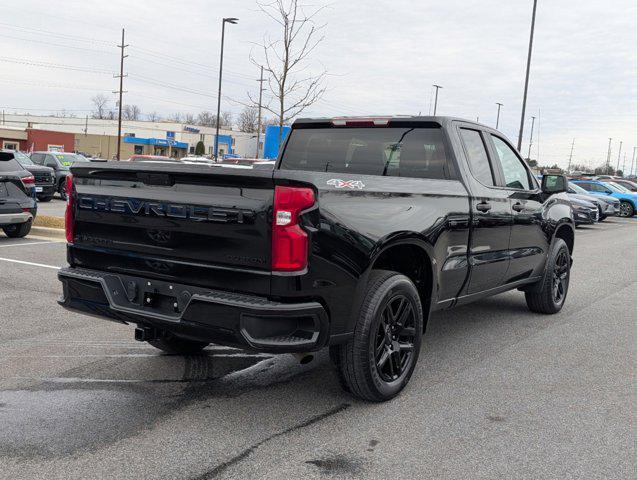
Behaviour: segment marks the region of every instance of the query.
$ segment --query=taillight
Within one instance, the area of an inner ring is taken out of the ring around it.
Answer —
[[[298,224],[300,212],[314,205],[315,199],[313,190],[309,188],[304,188],[276,186],[274,196],[274,211],[272,241],[272,271],[299,271],[307,267],[308,255],[308,235]]]
[[[73,180],[73,176],[69,174],[66,178],[65,183],[67,199],[66,211],[65,212],[65,227],[66,239],[68,243],[73,243],[74,237],[74,215],[73,211],[74,201]]]
[[[35,177],[32,175],[28,175],[30,176],[22,177],[21,180],[22,182],[25,187],[35,185]]]

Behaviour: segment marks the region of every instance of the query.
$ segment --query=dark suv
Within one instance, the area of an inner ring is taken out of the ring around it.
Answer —
[[[70,173],[70,166],[77,162],[89,162],[85,157],[73,153],[61,152],[35,152],[31,154],[31,159],[35,164],[45,166],[50,168],[54,171],[55,179],[53,195],[55,191],[59,192],[62,199],[66,201],[66,178]]]
[[[25,169],[32,174],[34,178],[35,192],[38,200],[44,202],[50,201],[54,195],[57,189],[54,172],[52,168],[47,167],[40,165],[36,165],[29,157],[29,156],[19,151],[2,150],[2,152],[13,154],[15,159]]]
[[[12,153],[4,152],[0,152],[0,227],[8,237],[23,237],[27,235],[31,229],[32,224],[37,212],[37,204],[30,192],[30,187],[24,184],[20,173],[22,169],[14,158]]]

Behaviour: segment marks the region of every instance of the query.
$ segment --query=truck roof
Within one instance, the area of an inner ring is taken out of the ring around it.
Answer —
[[[298,126],[316,124],[331,124],[335,126],[362,125],[360,126],[385,126],[390,123],[394,124],[399,123],[412,123],[435,124],[439,126],[445,126],[454,121],[458,121],[483,127],[492,128],[478,122],[451,116],[425,116],[395,115],[377,116],[372,115],[368,116],[352,116],[330,117],[308,118],[299,118],[293,122],[293,127]]]

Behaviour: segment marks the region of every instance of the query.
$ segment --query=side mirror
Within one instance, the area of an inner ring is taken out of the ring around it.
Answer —
[[[610,195],[614,192],[611,190],[607,190],[604,192],[608,195]]]
[[[568,191],[568,183],[567,179],[565,175],[553,174],[547,174],[542,177],[542,183],[541,188],[543,193],[548,194],[552,194],[564,192]]]

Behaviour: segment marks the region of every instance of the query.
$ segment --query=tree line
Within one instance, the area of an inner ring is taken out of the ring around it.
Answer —
[[[217,127],[217,117],[215,113],[208,111],[203,111],[196,114],[189,112],[174,112],[164,117],[156,111],[144,113],[138,105],[128,104],[122,108],[122,119],[128,121],[137,121],[144,120],[152,122],[158,122],[167,121],[187,125],[213,127]],[[258,126],[258,108],[254,106],[245,106],[235,119],[234,115],[228,111],[221,112],[220,119],[220,128],[230,129],[235,125],[240,132],[253,133],[257,132]],[[91,117],[97,119],[115,120],[118,116],[118,111],[109,107],[109,96],[98,94],[91,99],[93,106]],[[267,118],[261,122],[263,131],[267,125],[276,125],[279,121],[275,118]]]

